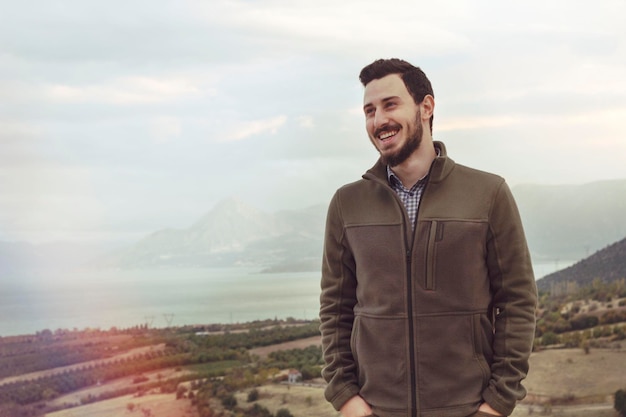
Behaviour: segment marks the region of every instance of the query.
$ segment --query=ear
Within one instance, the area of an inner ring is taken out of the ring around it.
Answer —
[[[420,103],[421,109],[421,116],[423,120],[427,121],[430,119],[434,112],[435,104],[434,97],[431,95],[426,95],[422,101],[421,105]]]

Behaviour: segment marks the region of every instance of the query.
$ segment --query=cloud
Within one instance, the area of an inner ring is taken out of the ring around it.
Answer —
[[[8,140],[17,139],[25,140],[31,138],[37,137],[42,135],[42,129],[36,126],[12,120],[8,120],[6,121],[0,120],[0,137],[5,146]]]
[[[182,130],[182,124],[179,118],[171,116],[161,116],[152,120],[150,126],[150,131],[151,135],[157,143],[169,142],[173,138],[181,136]]]
[[[181,78],[134,76],[125,76],[105,83],[82,86],[74,86],[65,84],[49,85],[44,86],[44,95],[53,101],[69,103],[103,103],[119,105],[125,105],[158,103],[181,97],[200,94],[201,90],[187,79]]]
[[[8,3],[0,16],[0,176],[3,191],[0,217],[13,220],[1,226],[44,234],[55,224],[68,233],[103,224],[101,231],[151,231],[155,228],[184,225],[234,189],[264,200],[268,210],[323,200],[339,183],[356,178],[378,158],[365,133],[361,104],[363,90],[356,77],[361,67],[376,58],[398,56],[423,67],[433,82],[437,99],[435,128],[458,161],[527,181],[584,181],[624,175],[626,88],[626,33],[622,28],[626,4],[621,0],[606,0],[596,9],[581,0],[507,2],[452,0],[415,5],[414,0],[398,0],[391,10],[379,1],[293,0],[191,0],[178,4],[156,0],[148,6],[114,0],[107,2],[42,2],[36,10],[21,2]],[[234,165],[241,167],[223,180],[219,175]],[[303,195],[296,190],[306,180]]]
[[[300,127],[310,129],[314,127],[314,120],[312,116],[308,116],[304,115],[305,116],[299,116],[297,119],[298,123]]]
[[[447,118],[436,126],[436,131],[448,131],[473,129],[492,128],[515,125],[521,123],[520,117],[506,116],[502,116],[500,117],[459,117]]]
[[[282,115],[268,119],[258,120],[245,122],[239,126],[234,128],[230,133],[224,132],[225,136],[223,138],[224,141],[237,141],[245,139],[249,137],[264,133],[275,134],[287,121],[287,116]]]
[[[268,54],[294,47],[306,53],[312,51],[322,51],[343,56],[356,54],[369,56],[372,50],[384,50],[388,53],[419,50],[421,55],[428,54],[440,55],[451,50],[460,50],[468,46],[469,40],[459,30],[448,30],[457,26],[439,24],[440,19],[451,21],[467,20],[466,14],[472,10],[463,2],[456,2],[454,7],[438,6],[431,3],[416,7],[413,1],[399,1],[393,11],[394,21],[393,40],[374,29],[388,23],[380,4],[376,1],[350,2],[339,2],[328,0],[312,2],[300,0],[291,2],[273,1],[258,3],[239,1],[218,1],[205,6],[195,2],[194,9],[210,22],[247,33],[265,41],[281,47],[268,49]],[[420,18],[427,15],[428,19]]]

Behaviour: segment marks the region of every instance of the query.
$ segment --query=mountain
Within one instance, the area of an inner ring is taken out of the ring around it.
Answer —
[[[106,266],[130,268],[170,266],[189,267],[248,265],[261,266],[272,269],[281,267],[276,265],[292,264],[291,269],[310,269],[313,264],[318,265],[321,258],[321,250],[325,213],[325,208],[318,206],[298,211],[282,211],[274,213],[266,213],[233,198],[217,204],[213,209],[187,229],[180,230],[168,229],[156,232],[146,237],[130,248],[111,255],[97,264],[101,267]]]
[[[621,240],[608,246],[603,249],[567,268],[548,275],[536,282],[539,290],[550,290],[554,285],[564,283],[575,283],[581,286],[590,285],[595,279],[599,279],[604,282],[611,282],[617,280],[626,278],[626,238]]]
[[[286,210],[268,214],[239,201],[230,199],[220,203],[190,227],[183,230],[163,230],[148,236],[132,247],[118,254],[111,265],[126,268],[153,266],[225,266],[242,265],[259,266],[269,271],[319,270],[320,266],[326,205],[318,205],[302,210]],[[580,185],[520,185],[512,189],[520,210],[534,261],[572,260],[581,259],[626,235],[626,180],[613,180]]]
[[[185,267],[254,266],[269,271],[311,271],[320,269],[324,227],[327,204],[322,204],[299,210],[286,210],[268,213],[234,199],[221,202],[186,229],[164,229],[148,235],[133,245],[104,256],[102,251],[96,261],[89,261],[95,256],[95,248],[77,245],[32,245],[25,243],[0,242],[0,272],[35,267],[47,268],[65,264],[72,265],[86,264],[101,268]],[[626,237],[626,180],[612,180],[580,185],[553,186],[541,185],[521,185],[512,188],[525,228],[527,238],[534,262],[571,261],[582,259],[614,242]]]
[[[516,199],[524,225],[528,242],[534,261],[571,260],[581,259],[613,242],[617,241],[626,236],[626,180],[609,180],[580,185],[521,185],[511,188]]]

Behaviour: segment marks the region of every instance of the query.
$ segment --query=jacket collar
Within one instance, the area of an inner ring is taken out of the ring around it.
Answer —
[[[454,168],[455,162],[447,156],[446,148],[444,143],[439,141],[434,141],[433,143],[435,147],[439,152],[439,156],[434,159],[428,175],[428,181],[436,183],[445,179]],[[387,183],[387,167],[379,158],[375,165],[366,172],[363,176],[364,179],[374,179],[381,180]]]

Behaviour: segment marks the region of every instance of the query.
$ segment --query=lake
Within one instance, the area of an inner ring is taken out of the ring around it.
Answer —
[[[243,322],[257,319],[294,317],[311,319],[317,316],[319,305],[319,272],[268,274],[259,274],[257,269],[243,268],[227,268],[205,269],[190,269],[125,270],[50,274],[44,278],[41,274],[32,274],[13,280],[8,284],[3,282],[0,297],[0,336],[31,333],[44,329],[102,328],[107,329],[114,326],[121,328],[130,327],[147,323],[155,327],[162,327],[194,324]]]
[[[187,269],[115,270],[63,273],[45,273],[16,274],[2,277],[0,297],[0,336],[34,333],[44,329],[126,328],[146,324],[156,327],[217,323],[233,323],[278,318],[317,319],[319,304],[319,272],[281,273],[260,273],[254,268],[191,268]],[[534,265],[536,277],[540,277],[567,266],[573,262],[552,263]]]

